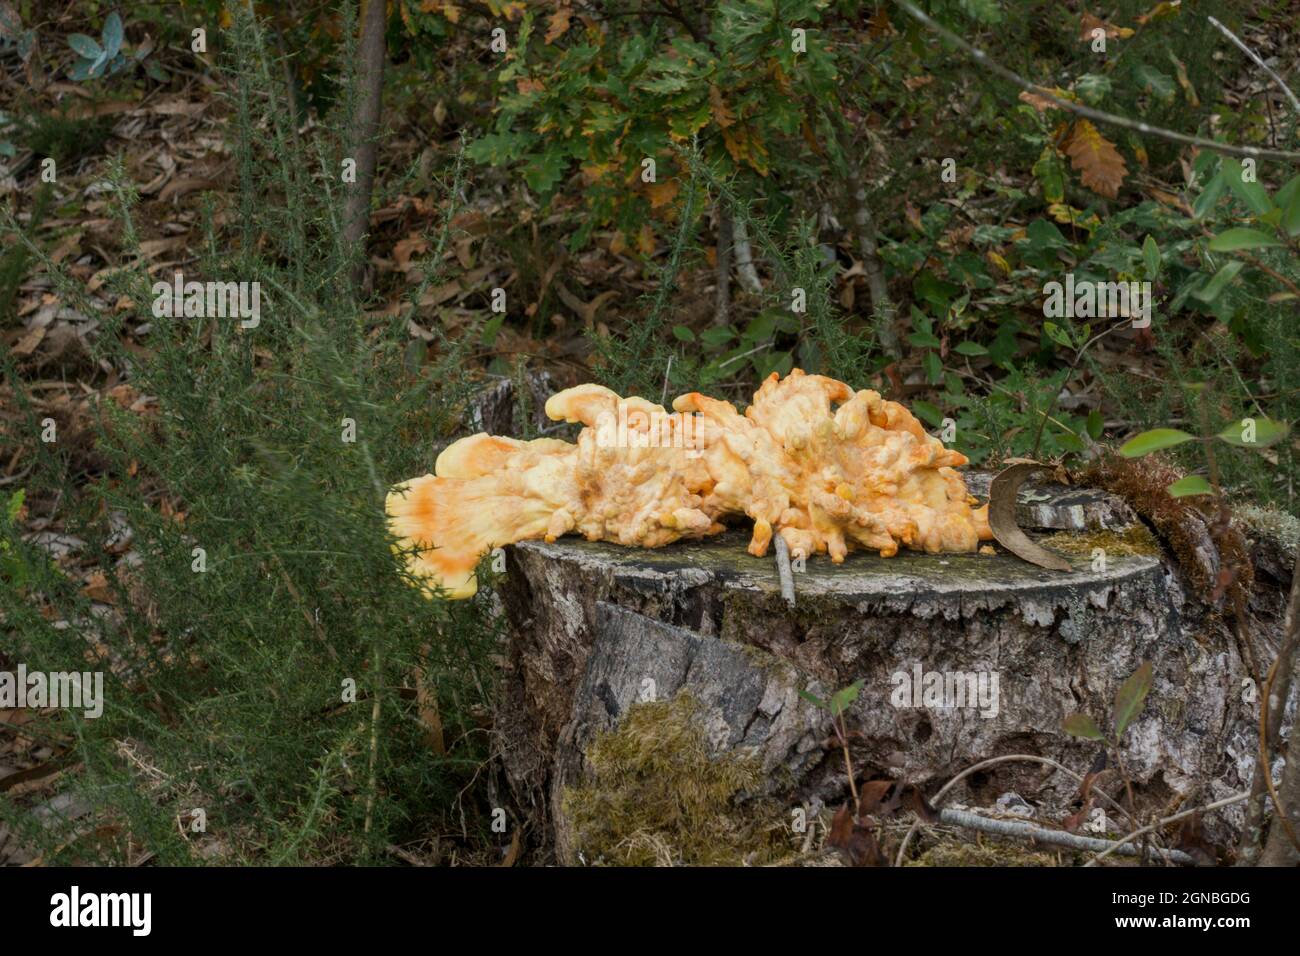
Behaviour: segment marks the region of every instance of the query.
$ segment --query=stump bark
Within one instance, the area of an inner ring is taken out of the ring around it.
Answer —
[[[1241,692],[1247,673],[1233,633],[1189,595],[1178,569],[1123,501],[1095,490],[1029,484],[1021,492],[1018,514],[1022,527],[1057,531],[1039,542],[1066,555],[1071,572],[1044,571],[1000,550],[994,555],[853,554],[839,567],[817,555],[794,575],[798,602],[790,609],[780,595],[775,560],[746,554],[747,530],[649,551],[571,538],[514,545],[498,587],[508,627],[508,659],[496,725],[507,778],[544,854],[566,864],[583,861],[582,837],[565,811],[565,793],[593,780],[588,754],[597,735],[614,730],[638,703],[690,694],[713,752],[757,759],[762,770],[758,784],[740,796],[813,811],[845,801],[848,783],[828,714],[800,695],[801,690],[822,698],[860,679],[862,690],[846,714],[859,779],[883,777],[907,781],[930,793],[964,768],[989,757],[1022,752],[1047,757],[1086,774],[1102,747],[1064,734],[1064,718],[1083,711],[1108,726],[1117,687],[1146,660],[1154,665],[1154,683],[1145,706],[1123,737],[1122,757],[1141,806],[1160,809],[1180,800],[1209,802],[1249,787],[1256,747],[1256,705]],[[1077,781],[1036,764],[1007,763],[969,778],[946,804],[984,805],[1013,791],[1043,820],[1058,821],[1077,807]],[[1234,841],[1242,812],[1236,807],[1203,821],[1208,839],[1224,846]],[[1260,650],[1269,648],[1275,606],[1259,608]],[[971,475],[971,490],[979,495],[989,476]]]

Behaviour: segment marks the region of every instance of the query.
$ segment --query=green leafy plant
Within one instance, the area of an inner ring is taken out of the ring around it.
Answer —
[[[152,50],[152,44],[145,43],[132,47],[124,43],[124,27],[120,16],[115,10],[106,17],[99,39],[82,33],[73,33],[68,36],[68,45],[80,58],[69,70],[69,78],[77,82],[113,76],[140,65],[144,65],[149,74],[160,81],[166,78],[160,67],[152,61],[145,65],[144,60]]]
[[[1077,713],[1063,720],[1062,729],[1069,735],[1086,740],[1103,742],[1113,756],[1124,781],[1129,815],[1136,813],[1131,780],[1124,766],[1121,749],[1121,742],[1125,732],[1142,710],[1153,683],[1153,667],[1149,661],[1144,661],[1116,690],[1112,711],[1112,720],[1104,730],[1093,716],[1086,713]]]

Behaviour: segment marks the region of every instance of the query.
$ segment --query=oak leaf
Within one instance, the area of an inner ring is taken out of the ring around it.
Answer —
[[[551,44],[565,34],[569,29],[573,11],[570,6],[562,6],[549,16],[545,44]]]
[[[1103,196],[1115,199],[1127,173],[1125,161],[1110,141],[1106,139],[1092,123],[1084,118],[1075,122],[1069,139],[1065,145],[1065,150],[1071,159],[1072,166],[1081,173],[1081,184]]]
[[[735,121],[735,115],[728,107],[719,89],[714,85],[709,86],[709,96],[710,106],[713,118],[720,128],[724,129],[732,125]]]

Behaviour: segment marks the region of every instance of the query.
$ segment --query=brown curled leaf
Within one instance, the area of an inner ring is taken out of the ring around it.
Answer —
[[[1070,571],[1073,567],[1064,558],[1041,547],[1028,538],[1016,523],[1015,516],[1018,493],[1021,485],[1029,476],[1048,467],[1034,462],[1020,462],[1005,468],[991,481],[989,504],[989,524],[996,541],[1021,559],[1038,566],[1053,570]]]

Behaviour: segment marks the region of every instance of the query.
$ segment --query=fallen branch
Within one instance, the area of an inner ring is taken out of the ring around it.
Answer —
[[[1036,96],[1047,100],[1059,108],[1077,114],[1094,121],[1124,128],[1227,155],[1294,162],[1300,162],[1300,152],[1287,151],[1249,146],[1236,146],[1173,131],[1096,109],[1058,97],[1049,90],[1034,84],[994,61],[986,53],[939,24],[907,0],[896,0],[902,9],[929,29],[970,56],[984,68]]]
[[[931,804],[936,807],[953,787],[968,776],[989,767],[1008,762],[1031,762],[1051,767],[1082,783],[1084,777],[1054,760],[1036,755],[1013,754],[994,757],[974,764],[957,774],[942,787],[931,800]],[[894,867],[902,866],[906,851],[912,838],[923,823],[918,817],[909,829],[902,842],[896,855]],[[1137,823],[1130,813],[1116,801],[1098,788],[1093,791],[1109,804],[1129,818],[1132,823]]]
[[[963,810],[945,809],[939,812],[940,822],[998,836],[1028,839],[1034,842],[1109,855],[1114,852],[1127,856],[1142,856],[1150,860],[1159,860],[1161,851],[1148,847],[1141,848],[1127,841],[1116,842],[1045,828],[1028,822],[989,818]],[[1191,856],[1179,850],[1164,851],[1165,858],[1174,863],[1191,864],[1195,862]]]

